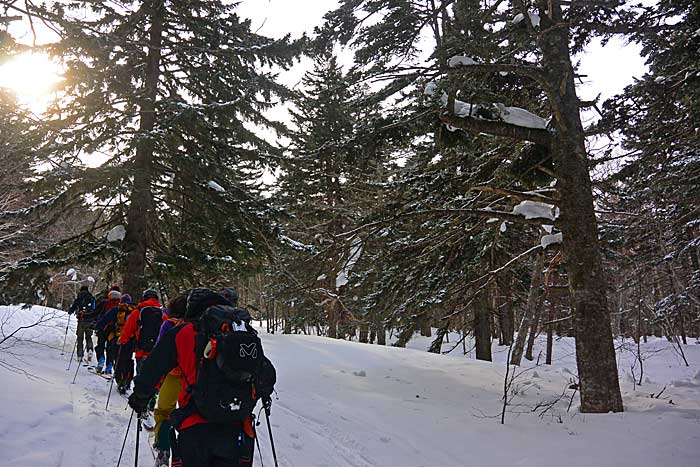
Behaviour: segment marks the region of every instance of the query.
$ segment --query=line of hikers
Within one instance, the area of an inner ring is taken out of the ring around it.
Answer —
[[[117,286],[112,286],[104,297],[97,305],[87,286],[83,286],[69,310],[78,317],[76,349],[78,360],[88,365],[96,361],[95,372],[99,374],[113,374],[120,394],[125,395],[134,381],[134,389],[129,398],[129,404],[141,419],[146,419],[152,412],[154,420],[156,467],[215,467],[252,465],[255,435],[253,410],[260,399],[268,416],[276,377],[274,366],[265,356],[257,333],[250,324],[251,317],[246,309],[238,307],[238,295],[234,289],[225,288],[217,292],[204,288],[196,288],[174,297],[163,307],[156,290],[146,289],[137,304]],[[94,330],[97,336],[97,345],[93,347],[92,336]],[[136,371],[134,376],[134,356],[136,360]]]

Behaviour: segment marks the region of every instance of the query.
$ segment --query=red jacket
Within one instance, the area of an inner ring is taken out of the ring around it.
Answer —
[[[139,303],[134,311],[130,313],[119,338],[119,344],[123,345],[129,342],[133,337],[138,342],[139,334],[139,328],[140,312],[142,308],[149,307],[157,307],[162,308],[161,302],[154,298],[150,298]],[[135,352],[136,359],[148,356],[150,352],[144,351],[137,348]],[[167,320],[167,315],[163,312],[163,321]]]

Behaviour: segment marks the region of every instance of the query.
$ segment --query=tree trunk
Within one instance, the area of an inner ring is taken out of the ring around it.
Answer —
[[[386,345],[386,330],[384,326],[384,323],[379,319],[378,318],[375,322],[375,326],[374,327],[376,331],[377,346],[378,345]]]
[[[552,322],[555,318],[554,307],[554,303],[551,301],[549,301],[548,312],[548,320],[549,324],[547,326],[547,334],[546,357],[546,364],[550,365],[552,364],[553,344],[553,324]]]
[[[499,316],[501,331],[501,335],[502,345],[509,346],[513,343],[515,322],[512,290],[512,284],[513,276],[509,274],[504,282],[506,285],[503,289],[505,300],[499,309]]]
[[[290,306],[286,305],[284,305],[284,334],[292,334],[292,323],[290,317],[291,319],[292,310]]]
[[[515,365],[520,365],[529,328],[534,319],[539,302],[540,292],[540,288],[542,284],[542,276],[545,256],[543,250],[538,251],[532,273],[531,280],[526,309],[524,313],[512,351],[510,364]]]
[[[359,325],[359,342],[362,343],[368,343],[369,325],[366,321],[362,321]]]
[[[421,336],[426,337],[431,337],[432,335],[431,321],[429,316],[426,311],[420,318],[420,332]]]
[[[149,239],[148,225],[152,220],[150,214],[153,208],[153,195],[150,187],[154,177],[153,170],[154,144],[149,138],[143,137],[137,142],[133,171],[133,184],[127,216],[126,236],[123,242],[123,250],[125,254],[125,262],[123,266],[123,290],[138,297],[147,286],[145,271]],[[148,52],[144,80],[144,95],[140,110],[139,134],[143,136],[151,133],[155,126],[156,118],[155,110],[160,73],[161,48],[163,24],[163,4],[155,0],[150,8],[151,26],[149,34]]]
[[[599,249],[597,222],[594,210],[589,164],[575,83],[575,78],[569,48],[569,29],[563,17],[560,3],[547,0],[538,0],[542,32],[539,41],[542,52],[542,65],[550,77],[548,94],[553,110],[554,131],[551,149],[558,181],[557,187],[560,198],[561,215],[559,222],[563,235],[563,250],[568,268],[576,339],[576,349],[582,412],[594,413],[623,412],[606,292],[606,281]]]
[[[542,302],[541,297],[538,297],[538,301],[533,318],[531,322],[529,334],[526,347],[525,358],[530,361],[534,360],[533,353],[534,345],[538,330],[539,330],[539,325],[542,306]]]
[[[479,296],[474,302],[474,311],[473,330],[475,338],[476,359],[488,361],[492,361],[491,348],[491,321],[489,305],[489,300],[484,290],[479,292]]]

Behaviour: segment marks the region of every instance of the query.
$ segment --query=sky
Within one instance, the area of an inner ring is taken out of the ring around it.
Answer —
[[[579,71],[586,76],[578,86],[579,97],[583,100],[590,100],[601,94],[601,100],[612,96],[633,82],[634,77],[641,77],[645,70],[643,59],[639,56],[640,48],[637,44],[627,44],[622,41],[613,39],[604,47],[597,41],[590,45],[587,53],[577,57],[581,64]],[[324,14],[339,5],[339,0],[243,0],[237,9],[241,16],[251,18],[252,28],[262,34],[277,38],[289,33],[294,37],[300,37],[304,32],[311,33],[314,27],[322,23]],[[280,74],[281,81],[289,86],[298,87],[302,76],[311,64],[310,59],[304,59],[291,70]],[[281,120],[288,120],[286,109],[282,107],[274,110],[271,117]],[[11,78],[6,69],[0,66],[0,84]],[[18,23],[12,25],[12,33],[17,34],[24,25]],[[584,114],[584,120],[595,118],[595,113],[589,112]],[[45,98],[33,104],[38,108],[46,105]],[[45,75],[45,72],[33,73],[34,77]],[[28,41],[32,38],[25,35],[21,40]],[[347,55],[342,53],[341,61]]]

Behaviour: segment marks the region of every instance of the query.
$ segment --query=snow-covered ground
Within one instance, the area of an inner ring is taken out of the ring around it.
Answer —
[[[516,393],[503,426],[499,421],[507,349],[494,345],[494,363],[481,362],[462,356],[461,346],[448,356],[427,354],[428,338],[415,338],[406,350],[309,336],[263,335],[263,344],[278,370],[278,398],[273,405],[272,424],[280,466],[401,466],[538,466],[643,466],[688,467],[700,465],[700,345],[692,344],[683,347],[691,367],[686,367],[665,339],[654,339],[644,346],[644,384],[635,387],[629,373],[635,356],[619,341],[619,363],[626,413],[593,415],[577,413],[577,397],[567,412],[572,390],[565,389],[575,370],[572,339],[559,339],[555,346],[555,365],[527,363],[513,385]],[[109,382],[80,368],[75,384],[71,384],[75,372],[66,370],[74,340],[71,326],[64,356],[61,352],[67,317],[63,312],[37,307],[28,310],[0,307],[0,319],[4,335],[48,312],[47,321],[40,326],[20,331],[17,336],[37,342],[8,340],[0,345],[0,465],[6,467],[115,466],[130,414],[124,399],[113,393],[109,411],[104,411]],[[264,465],[273,465],[265,421],[259,428]],[[135,434],[132,428],[121,465],[133,465]],[[139,465],[154,465],[143,431]],[[563,399],[547,411],[543,405],[564,393]],[[256,451],[256,465],[262,465]]]

